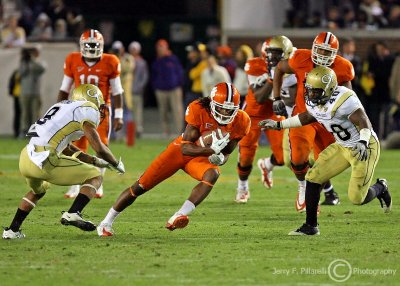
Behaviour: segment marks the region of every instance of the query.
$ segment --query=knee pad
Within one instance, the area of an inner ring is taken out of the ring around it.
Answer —
[[[41,185],[33,187],[31,185],[31,191],[36,195],[38,195],[42,197],[47,191],[50,187],[50,183],[46,182],[48,181],[43,181],[41,184]]]
[[[301,175],[306,174],[309,168],[309,163],[308,161],[303,164],[299,165],[293,165],[295,164],[291,163],[291,168],[293,172],[297,175]]]
[[[239,162],[237,165],[237,169],[239,176],[246,176],[250,175],[250,174],[252,170],[252,165],[246,166],[241,166]]]
[[[129,188],[129,190],[131,194],[133,197],[137,197],[145,193],[146,192],[147,192],[139,182],[136,183]]]
[[[95,192],[97,192],[97,188],[91,184],[85,184],[81,185],[81,188],[84,187],[86,187],[94,189]]]
[[[277,162],[279,161],[277,161],[275,156],[274,155],[273,153],[270,157],[271,163],[274,165],[279,166],[283,166],[284,164],[284,162],[280,163]]]

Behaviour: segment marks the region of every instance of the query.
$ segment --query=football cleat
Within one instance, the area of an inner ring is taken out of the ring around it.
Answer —
[[[237,192],[235,200],[238,203],[247,203],[247,202],[250,197],[250,192],[247,188],[247,190],[243,189],[237,189]]]
[[[99,198],[99,199],[103,197],[103,183],[96,191],[95,198]]]
[[[382,185],[384,188],[384,190],[382,192],[377,198],[380,202],[381,206],[383,209],[384,213],[390,213],[392,205],[392,200],[391,195],[388,189],[387,180],[385,179],[377,179],[377,183]]]
[[[166,224],[166,228],[171,231],[172,231],[178,228],[184,228],[188,225],[189,221],[189,217],[185,215],[183,215],[179,213],[175,213],[167,222]]]
[[[64,194],[64,198],[73,198],[77,197],[77,194],[78,196],[80,190],[80,186],[78,185],[72,185],[67,192],[67,193]]]
[[[325,200],[320,204],[323,205],[339,205],[340,203],[339,197],[337,193],[333,190],[330,191],[323,194],[325,194]]]
[[[295,209],[296,207],[297,212],[305,212],[306,210],[305,194],[306,188],[305,186],[299,184],[299,187],[297,195],[295,205]]]
[[[320,235],[320,232],[317,226],[315,227],[309,225],[305,223],[301,226],[301,227],[296,230],[289,232],[288,236],[289,235],[292,236],[309,235]]]
[[[113,236],[114,234],[114,230],[112,229],[112,225],[110,224],[105,223],[101,223],[98,227],[97,225],[97,232],[100,237],[104,237]]]
[[[8,228],[4,228],[3,234],[2,237],[4,239],[21,239],[25,237],[25,234],[22,233],[21,230],[15,232]]]
[[[267,189],[271,189],[273,185],[272,168],[270,171],[266,166],[266,161],[270,161],[270,158],[262,158],[258,160],[257,165],[261,173],[261,180],[263,184]]]
[[[81,230],[86,231],[92,231],[96,230],[96,227],[92,222],[83,220],[82,216],[80,212],[74,213],[62,212],[61,223],[62,224],[68,226],[66,225],[71,225],[81,229]]]

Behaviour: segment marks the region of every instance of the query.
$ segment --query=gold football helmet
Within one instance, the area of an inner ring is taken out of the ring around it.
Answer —
[[[280,35],[279,36],[275,36],[267,40],[263,43],[262,50],[262,57],[266,60],[270,67],[275,67],[281,59],[288,59],[293,50],[293,45],[291,41],[286,36]]]
[[[96,86],[91,84],[82,84],[72,90],[72,93],[71,100],[76,101],[87,101],[91,102],[96,105],[99,109],[103,107],[105,103],[101,90]]]
[[[323,105],[329,100],[335,90],[337,86],[337,78],[335,72],[331,69],[327,67],[322,66],[318,66],[312,70],[308,73],[304,84],[305,90],[305,94],[306,104],[310,106]]]

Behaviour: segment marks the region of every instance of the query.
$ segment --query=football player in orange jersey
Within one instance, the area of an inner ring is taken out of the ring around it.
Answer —
[[[285,105],[280,96],[280,91],[284,73],[294,73],[299,84],[297,89],[296,102],[293,115],[306,111],[304,85],[302,84],[305,80],[307,73],[317,66],[325,66],[329,67],[335,71],[339,84],[351,88],[351,81],[354,77],[354,70],[352,64],[347,60],[337,54],[339,47],[338,39],[330,32],[322,32],[316,36],[313,42],[312,50],[306,49],[299,49],[294,52],[292,57],[286,60],[280,61],[275,72],[273,88],[273,94],[274,98],[273,109],[276,114],[283,114],[285,111]],[[299,128],[294,128],[289,130],[289,135],[291,155],[291,163],[292,169],[298,180],[299,184],[298,192],[296,202],[296,209],[299,211],[305,211],[305,191],[306,185],[305,176],[309,168],[308,158],[312,148],[316,160],[320,152],[329,145],[334,142],[334,137],[318,122]],[[339,202],[339,198],[329,181],[324,186],[325,200],[322,204],[331,205],[337,205]],[[336,133],[343,132],[339,128]]]
[[[177,228],[184,228],[189,222],[188,216],[210,193],[220,174],[219,166],[224,164],[240,140],[250,131],[250,118],[244,111],[239,110],[240,94],[232,84],[223,82],[216,85],[212,90],[210,96],[199,99],[191,103],[187,108],[185,117],[187,124],[184,133],[168,145],[167,149],[160,154],[134,184],[123,191],[106,216],[97,228],[99,236],[113,236],[112,225],[115,219],[123,210],[134,202],[137,198],[177,172],[180,168],[199,182],[193,189],[189,197],[178,211],[167,221],[166,228],[172,231]],[[194,144],[205,131],[213,131],[214,137],[210,147],[202,147]],[[218,140],[215,135],[215,131],[219,128],[228,134]]]
[[[114,55],[103,53],[104,41],[102,34],[98,30],[91,29],[84,32],[80,38],[80,52],[72,52],[66,58],[64,65],[64,75],[58,97],[58,101],[67,100],[73,83],[76,87],[82,84],[93,84],[99,87],[103,94],[107,107],[105,116],[97,129],[101,140],[104,144],[108,145],[111,128],[111,104],[110,89],[113,97],[114,107],[114,120],[112,125],[116,132],[121,129],[123,124],[122,94],[123,90],[120,78],[120,60]],[[87,153],[88,145],[87,137],[83,137],[73,144],[83,151]],[[63,196],[67,198],[74,198],[79,192],[80,187],[75,185],[70,187],[69,191]],[[97,199],[103,197],[103,185],[96,192]],[[101,168],[102,175],[104,176],[105,168]]]
[[[245,66],[245,71],[248,76],[249,87],[243,108],[249,115],[251,119],[251,128],[249,133],[239,142],[239,156],[237,169],[239,178],[237,192],[235,201],[239,203],[246,203],[250,196],[248,178],[252,169],[252,166],[258,145],[259,138],[261,134],[261,130],[258,126],[258,122],[265,119],[281,120],[280,116],[276,116],[273,112],[272,107],[271,94],[272,88],[273,70],[279,60],[289,58],[293,48],[291,41],[286,36],[276,36],[269,39],[264,42],[261,49],[262,57],[258,57],[248,60]],[[272,175],[272,169],[276,166],[282,166],[284,163],[283,148],[282,144],[283,140],[283,132],[276,130],[265,130],[264,132],[271,146],[272,152],[270,158],[263,158],[258,160],[258,166],[261,171],[261,176],[264,187],[271,188],[273,184]],[[295,95],[297,82],[295,76],[292,75],[285,78],[285,85],[282,89],[282,93]]]

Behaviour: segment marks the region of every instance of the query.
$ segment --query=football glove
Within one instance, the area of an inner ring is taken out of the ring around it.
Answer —
[[[276,115],[280,115],[283,116],[288,117],[287,112],[286,110],[284,101],[280,98],[275,98],[273,102],[273,111]]]
[[[220,139],[218,139],[215,131],[212,131],[212,143],[210,147],[215,153],[215,154],[219,154],[227,145],[229,142],[229,138],[230,134],[228,133],[223,137]]]
[[[117,173],[121,175],[125,173],[125,168],[123,163],[121,159],[122,158],[120,158],[117,165],[115,166],[114,166],[110,164],[111,168],[117,172]]]
[[[219,154],[213,154],[208,157],[209,162],[212,164],[219,166],[223,164],[224,162],[225,156],[221,153]]]
[[[367,160],[368,156],[368,151],[367,142],[363,141],[365,140],[361,140],[356,143],[356,144],[352,149],[352,155],[357,158],[356,159],[360,161],[364,161]]]
[[[267,73],[265,73],[261,75],[256,78],[256,80],[253,85],[254,88],[260,87],[264,86],[269,77]]]
[[[279,121],[276,121],[271,119],[267,119],[259,122],[258,124],[261,128],[266,129],[281,130],[281,125]]]
[[[110,166],[111,164],[105,160],[101,158],[99,158],[95,156],[93,156],[93,162],[92,164],[97,167],[102,168],[110,168]]]

